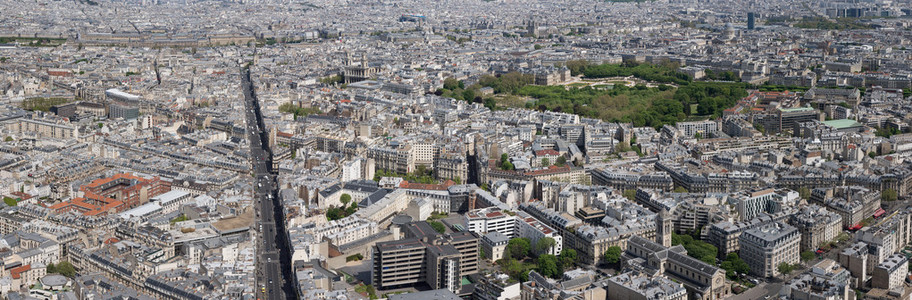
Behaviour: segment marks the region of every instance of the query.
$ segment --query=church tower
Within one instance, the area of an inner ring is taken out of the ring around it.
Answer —
[[[671,247],[672,241],[672,231],[673,233],[672,217],[670,213],[665,209],[661,209],[657,215],[656,222],[657,222],[656,243],[660,244],[665,247]]]

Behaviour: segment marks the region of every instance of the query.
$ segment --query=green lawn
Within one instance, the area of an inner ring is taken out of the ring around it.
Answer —
[[[27,44],[32,46],[45,47],[55,47],[64,43],[68,40],[64,38],[45,38],[23,37],[11,37],[8,36],[4,37],[0,37],[0,44],[13,43],[17,42],[21,44]]]

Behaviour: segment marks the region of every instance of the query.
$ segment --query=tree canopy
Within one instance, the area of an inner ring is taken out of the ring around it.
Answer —
[[[513,238],[508,242],[505,253],[508,253],[510,258],[517,259],[522,259],[526,257],[529,253],[531,249],[531,243],[529,239],[525,238]]]
[[[747,274],[750,270],[749,265],[740,258],[737,253],[729,253],[724,261],[720,264],[720,268],[726,270],[726,275],[729,279],[733,279],[740,274]]]
[[[558,259],[554,256],[549,254],[545,254],[538,257],[538,266],[536,270],[543,276],[553,278],[560,278],[563,272],[558,266]]]
[[[347,205],[352,199],[351,195],[347,194],[348,193],[343,193],[340,197],[340,201],[343,205]]]
[[[578,255],[575,249],[570,248],[566,248],[562,250],[559,256],[562,268],[567,269],[573,267],[578,258]]]
[[[73,265],[67,261],[62,261],[57,264],[55,270],[56,268],[56,272],[62,275],[67,277],[72,278],[74,277],[76,273],[75,269]]]
[[[682,245],[686,249],[689,256],[693,257],[712,265],[716,265],[716,257],[718,250],[716,247],[708,243],[695,239],[688,235],[679,235],[672,232],[672,245]]]
[[[620,261],[621,251],[620,247],[616,246],[612,246],[608,248],[604,254],[605,261],[609,264],[615,265],[619,263]]]
[[[439,233],[444,233],[446,230],[446,226],[440,222],[436,221],[431,221],[427,223],[433,228],[433,229]]]
[[[554,239],[549,237],[543,237],[537,241],[535,245],[535,249],[536,253],[547,253],[550,249],[556,245],[556,243]]]
[[[896,191],[894,189],[888,188],[889,189],[885,189],[882,193],[882,201],[887,201],[887,202],[891,201],[895,201],[898,199],[898,195]]]

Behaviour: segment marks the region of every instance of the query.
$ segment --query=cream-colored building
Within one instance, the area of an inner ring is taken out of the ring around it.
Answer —
[[[759,227],[747,230],[740,237],[740,256],[750,267],[752,273],[758,276],[769,277],[775,276],[779,274],[778,267],[782,263],[793,264],[799,263],[800,235],[796,228],[781,222],[776,222]]]
[[[28,133],[35,134],[39,137],[45,138],[68,139],[79,137],[77,127],[60,121],[54,122],[45,120],[20,118],[6,123],[6,127],[11,133],[18,134],[23,134]]]

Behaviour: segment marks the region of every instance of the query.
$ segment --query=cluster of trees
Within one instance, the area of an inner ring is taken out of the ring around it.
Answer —
[[[724,261],[720,264],[720,268],[726,271],[726,275],[728,278],[733,280],[742,274],[746,274],[751,270],[748,264],[739,257],[737,253],[729,253]]]
[[[514,72],[499,76],[483,75],[476,84],[466,87],[464,83],[453,78],[446,78],[443,88],[437,90],[436,95],[483,104],[488,108],[495,109],[497,104],[494,98],[482,98],[479,91],[480,87],[491,87],[496,94],[530,97],[537,100],[525,103],[526,108],[562,112],[613,122],[632,123],[636,126],[650,126],[655,128],[685,120],[692,115],[720,117],[724,109],[732,106],[740,99],[747,96],[747,83],[696,82],[688,75],[677,71],[677,65],[672,63],[660,65],[632,63],[591,65],[586,60],[576,60],[565,63],[573,75],[582,74],[590,78],[622,77],[631,76],[654,82],[676,84],[679,88],[662,84],[654,89],[641,84],[631,87],[616,85],[612,90],[588,87],[577,88],[560,86],[535,86],[533,75]],[[710,78],[732,81],[740,80],[732,72],[710,73]]]
[[[5,37],[0,37],[0,43],[13,43],[17,42],[23,44],[27,44],[31,46],[44,47],[55,47],[60,45],[66,41],[66,39],[56,38],[49,38],[27,37],[11,37],[7,36]]]
[[[332,206],[326,211],[326,216],[329,221],[337,220],[348,216],[352,214],[357,211],[358,207],[357,202],[352,202],[351,196],[348,194],[342,194],[340,197],[340,202],[342,202],[342,206],[338,207]]]
[[[622,195],[630,201],[635,201],[636,194],[637,190],[635,189],[628,189],[624,191]]]
[[[321,83],[331,85],[337,83],[341,83],[343,82],[343,78],[342,76],[337,74],[337,75],[330,76],[319,79]]]
[[[896,128],[894,127],[887,128],[883,128],[877,127],[875,133],[876,136],[887,138],[891,137],[892,135],[901,134],[902,132]]]
[[[734,72],[730,71],[725,71],[720,73],[716,73],[715,71],[708,69],[705,70],[705,75],[707,79],[711,80],[734,81],[736,82],[742,80]]]
[[[443,234],[446,230],[446,226],[442,223],[438,221],[427,221],[427,222],[433,229],[439,233]]]
[[[679,235],[672,232],[672,245],[682,245],[687,251],[689,256],[693,257],[712,265],[716,265],[716,256],[719,250],[714,246],[698,239],[694,239],[691,235]],[[694,235],[699,236],[699,233]]]
[[[362,283],[355,287],[355,292],[363,295],[367,295],[369,299],[379,299],[379,298],[376,294],[376,289],[372,286],[374,285],[366,285]]]
[[[515,94],[523,87],[534,83],[534,76],[530,74],[525,74],[517,72],[512,72],[498,76],[485,75],[479,78],[477,85],[484,87],[491,87],[495,93]]]
[[[574,76],[581,74],[589,78],[627,77],[633,76],[644,80],[663,83],[686,84],[692,81],[692,77],[686,74],[677,71],[677,65],[672,63],[660,65],[632,62],[625,62],[621,64],[608,64],[592,65],[584,60],[578,60],[574,61],[569,61],[565,64]]]
[[[747,96],[746,84],[738,83],[706,82],[695,82],[676,88],[664,84],[654,88],[638,85],[632,88],[622,85],[618,85],[609,90],[596,89],[588,87],[567,89],[562,86],[525,86],[518,90],[517,95],[532,97],[537,101],[527,103],[526,108],[578,114],[585,117],[596,118],[612,122],[628,122],[638,126],[650,126],[655,128],[685,120],[691,115],[701,115],[719,117],[724,110],[734,105],[740,99]],[[690,107],[697,107],[696,112]]]
[[[749,95],[746,90],[747,85],[742,83],[697,82],[681,87],[675,92],[674,99],[687,107],[697,104],[697,115],[711,115],[714,117],[720,117],[725,109],[733,106],[741,99]],[[693,112],[684,112],[690,114]]]
[[[888,202],[892,201],[896,201],[898,199],[898,195],[896,190],[889,188],[883,191],[881,197],[882,195],[882,201]]]
[[[464,83],[453,78],[448,78],[444,80],[444,86],[434,93],[439,96],[447,97],[459,100],[464,100],[471,103],[479,103],[492,110],[497,109],[497,101],[492,97],[482,97],[480,89],[484,87],[491,87],[495,93],[505,95],[515,94],[521,88],[527,85],[534,83],[534,78],[532,75],[515,72],[505,74],[496,76],[488,75],[482,76],[477,83],[466,87]]]
[[[552,111],[576,114],[581,116],[600,119],[613,122],[631,122],[639,126],[651,125],[657,127],[666,124],[671,124],[687,116],[683,114],[684,108],[680,103],[673,102],[674,88],[669,86],[661,86],[657,88],[649,88],[644,85],[638,85],[632,88],[622,85],[617,85],[613,89],[605,90],[588,87],[568,89],[562,86],[536,86],[530,85],[522,88],[518,91],[518,95],[536,98],[535,102],[527,102],[526,108],[544,111]]]
[[[800,266],[797,264],[790,264],[783,262],[784,263],[780,263],[777,267],[778,272],[782,274],[788,274],[797,269]]]
[[[416,183],[429,184],[437,184],[438,182],[437,178],[433,174],[433,170],[429,170],[424,166],[418,166],[414,172],[406,174],[403,174],[392,171],[380,169],[376,171],[373,180],[379,182],[382,177],[400,177],[407,181]]]
[[[856,19],[850,18],[839,18],[834,22],[822,17],[817,17],[815,18],[807,18],[792,25],[797,28],[799,28],[829,30],[843,30],[866,29],[870,29],[874,28],[869,25],[857,22]]]
[[[768,92],[766,91],[779,92],[789,91],[800,92],[805,92],[811,88],[809,87],[793,86],[773,85],[765,84],[758,87],[758,91]]]
[[[447,40],[448,40],[456,42],[461,45],[462,44],[464,43],[473,40],[469,37],[461,37],[457,38],[457,37],[452,35],[448,35],[446,36]]]
[[[567,160],[565,156],[560,156],[555,160],[554,165],[562,167],[562,166],[566,165]],[[550,160],[547,158],[542,158],[541,163],[542,167],[547,167],[552,165]]]
[[[301,116],[308,116],[314,114],[322,114],[322,111],[317,108],[312,107],[308,108],[299,107],[289,102],[290,103],[285,103],[279,106],[279,110],[280,112],[293,114],[295,120]]]
[[[817,257],[816,256],[814,252],[809,250],[807,250],[800,253],[801,260],[806,262],[809,261],[810,261]]]
[[[493,111],[496,107],[496,102],[491,98],[485,98],[481,97],[481,92],[479,91],[482,87],[480,84],[475,84],[468,87],[465,86],[464,82],[456,80],[457,79],[451,77],[445,79],[443,88],[437,90],[435,94],[439,96],[451,98],[459,100],[464,100],[470,103],[480,103]]]
[[[67,261],[63,261],[56,264],[51,263],[47,265],[47,273],[50,274],[55,274],[53,273],[59,274],[65,276],[69,278],[74,278],[76,271],[73,265]]]
[[[610,246],[603,255],[606,263],[612,266],[616,266],[617,267],[620,262],[620,257],[622,253],[621,247],[617,246]]]
[[[3,200],[6,205],[11,207],[13,206],[17,206],[18,200],[10,197],[4,197]]]
[[[573,267],[574,263],[577,259],[577,252],[572,249],[564,249],[559,256],[547,254],[556,243],[554,239],[546,237],[537,241],[534,246],[528,238],[514,238],[510,240],[504,252],[504,258],[496,262],[502,269],[506,273],[513,279],[520,282],[528,280],[528,272],[534,269],[543,276],[554,278],[560,278],[564,270]]]
[[[500,169],[505,170],[514,170],[515,168],[513,164],[509,161],[509,156],[505,153],[501,155],[500,160],[498,165]]]

